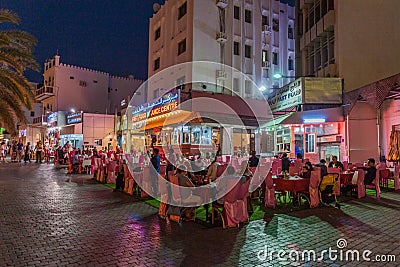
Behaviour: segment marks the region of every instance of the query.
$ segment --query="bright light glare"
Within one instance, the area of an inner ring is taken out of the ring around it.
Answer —
[[[72,108],[70,111],[73,113],[75,113],[75,109]]]
[[[260,85],[259,90],[263,92],[264,90],[265,92],[266,88],[265,86],[261,86]]]
[[[279,79],[283,77],[282,74],[278,73],[277,73],[273,75],[274,78]]]

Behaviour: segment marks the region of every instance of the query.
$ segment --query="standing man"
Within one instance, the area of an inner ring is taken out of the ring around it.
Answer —
[[[21,141],[19,139],[17,146],[17,156],[18,162],[21,162],[22,158],[23,145]]]
[[[42,163],[42,153],[43,147],[41,141],[38,141],[36,147],[36,163]]]
[[[25,148],[24,162],[26,163],[27,161],[31,162],[30,155],[31,151],[30,142],[28,142]]]
[[[152,175],[151,179],[153,194],[155,197],[158,192],[158,175],[160,172],[160,161],[159,150],[158,148],[154,148],[153,153],[153,155],[151,159],[151,163],[153,167],[152,172],[151,170]]]

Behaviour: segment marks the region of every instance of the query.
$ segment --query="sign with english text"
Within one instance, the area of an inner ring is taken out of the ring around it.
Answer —
[[[268,97],[268,102],[272,113],[279,111],[302,104],[303,102],[303,86],[302,79],[298,79],[293,82],[283,87],[278,89],[271,93]]]

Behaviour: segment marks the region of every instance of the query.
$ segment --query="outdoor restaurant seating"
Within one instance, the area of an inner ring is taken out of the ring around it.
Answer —
[[[183,218],[182,217],[187,209],[194,209],[193,216],[191,219],[194,221],[196,220],[196,207],[199,203],[194,202],[191,200],[182,199],[180,190],[179,185],[178,177],[174,175],[173,174],[170,178],[169,176],[170,182],[172,196],[171,194],[171,201],[174,205],[175,206],[179,207],[179,217],[174,217],[178,220],[179,224]]]
[[[365,184],[364,186],[365,171],[362,169],[358,169],[357,186],[357,195],[359,199],[363,197],[365,197],[366,193]]]
[[[282,169],[282,160],[280,159],[275,159],[272,161],[272,165],[271,167],[273,176],[274,175],[279,175],[277,174],[281,173]]]
[[[375,178],[370,185],[365,185],[366,189],[368,189],[375,190],[376,194],[376,197],[380,198],[380,171],[378,170],[377,169]]]
[[[212,208],[213,209],[212,216],[212,223],[214,223],[215,218],[215,213],[219,214],[222,220],[223,228],[231,227],[235,226],[239,226],[240,223],[249,221],[248,209],[247,208],[248,190],[250,182],[250,179],[248,179],[243,183],[233,178],[227,178],[227,188],[232,188],[224,197],[224,201],[223,206],[218,204],[217,202],[214,202]],[[222,211],[219,210],[222,208]]]

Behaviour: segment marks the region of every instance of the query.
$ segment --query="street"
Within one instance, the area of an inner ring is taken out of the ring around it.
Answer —
[[[353,200],[343,203],[341,210],[329,207],[318,208],[276,215],[272,218],[254,221],[240,228],[223,229],[199,223],[186,222],[181,226],[173,222],[168,223],[157,216],[157,209],[131,196],[115,192],[110,188],[95,182],[87,175],[67,175],[65,170],[58,170],[51,164],[1,163],[0,168],[0,266],[257,266],[397,266],[395,262],[377,262],[379,254],[381,259],[388,259],[387,255],[394,255],[400,262],[400,229],[398,225],[400,205],[400,192],[383,192],[380,200],[371,195],[361,200]],[[347,244],[336,254],[338,261],[326,254],[320,259],[302,259],[302,250],[315,250],[318,256],[321,251],[331,249],[338,250],[339,244],[338,239],[344,239]],[[360,262],[344,257],[346,250],[359,250]],[[300,258],[298,262],[292,261],[289,256]],[[372,253],[362,253],[368,249]],[[278,255],[279,250],[284,251]]]

